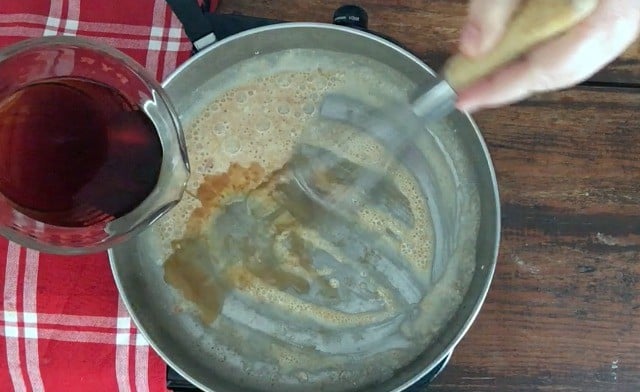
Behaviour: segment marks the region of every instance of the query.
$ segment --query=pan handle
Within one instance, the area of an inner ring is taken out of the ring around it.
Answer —
[[[207,7],[199,7],[197,0],[165,0],[171,9],[183,25],[185,33],[193,45],[193,54],[216,42],[220,39],[242,32],[246,30],[271,24],[282,23],[281,21],[233,14],[218,14],[210,13]]]
[[[194,46],[195,50],[199,50],[213,43],[217,40],[209,22],[203,13],[202,10],[198,4],[197,0],[165,0],[183,25],[184,30],[187,36]]]

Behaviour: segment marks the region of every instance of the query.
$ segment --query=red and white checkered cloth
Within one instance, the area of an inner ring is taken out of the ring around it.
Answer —
[[[165,365],[135,328],[118,295],[105,254],[82,257],[61,257],[42,254],[19,246],[0,238],[0,286],[4,292],[0,307],[0,391],[95,392],[149,392],[165,391]],[[184,34],[181,25],[163,0],[142,0],[128,1],[106,0],[1,0],[0,5],[0,48],[27,38],[45,35],[76,35],[92,38],[122,50],[147,68],[158,80],[162,80],[190,55],[191,46]]]

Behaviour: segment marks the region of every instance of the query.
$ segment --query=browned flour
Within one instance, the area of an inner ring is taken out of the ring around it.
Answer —
[[[183,238],[172,243],[173,252],[164,265],[166,282],[180,291],[185,298],[196,305],[200,314],[202,321],[208,324],[214,321],[221,309],[226,294],[232,290],[246,290],[256,282],[261,281],[280,290],[292,289],[298,293],[309,293],[310,285],[305,276],[290,272],[283,268],[285,264],[272,260],[264,260],[263,252],[251,245],[251,238],[243,238],[245,243],[236,243],[236,247],[247,251],[254,250],[253,254],[248,253],[213,276],[195,260],[209,255],[215,252],[207,238],[207,225],[223,208],[226,204],[242,198],[250,198],[253,203],[260,203],[263,207],[277,203],[272,194],[277,183],[283,180],[280,170],[266,178],[265,170],[255,163],[246,168],[233,163],[225,174],[206,176],[197,193],[198,200],[203,204],[194,210],[187,224],[187,229]],[[337,290],[331,286],[328,280],[318,276],[312,265],[310,257],[306,254],[300,238],[293,237],[289,256],[287,261],[304,270],[307,276],[314,276],[325,288],[323,293],[331,297],[337,297]],[[273,218],[271,230],[262,234],[274,237],[285,235],[300,224],[289,214],[283,210],[278,216]]]

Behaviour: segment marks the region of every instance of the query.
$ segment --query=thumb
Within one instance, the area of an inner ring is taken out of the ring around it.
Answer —
[[[513,13],[519,5],[520,0],[471,0],[466,23],[461,32],[460,45],[460,51],[465,55],[471,57],[476,57],[485,53],[491,49],[500,39]]]

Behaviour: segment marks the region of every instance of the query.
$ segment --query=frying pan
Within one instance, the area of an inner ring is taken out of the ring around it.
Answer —
[[[461,340],[477,316],[489,288],[497,258],[500,228],[499,199],[495,174],[488,151],[478,128],[468,115],[455,111],[443,122],[444,126],[430,134],[446,155],[447,143],[453,143],[460,148],[464,157],[460,162],[450,162],[449,170],[452,177],[464,172],[472,179],[477,193],[479,226],[472,241],[462,244],[456,242],[458,232],[463,229],[464,214],[443,205],[445,199],[458,197],[455,192],[439,195],[426,187],[422,189],[435,204],[434,209],[441,215],[436,224],[436,241],[447,241],[451,248],[474,246],[473,275],[460,304],[454,309],[447,321],[411,361],[375,384],[348,386],[338,380],[327,380],[323,383],[283,387],[266,380],[264,385],[242,384],[237,381],[243,374],[230,374],[229,368],[220,363],[220,353],[211,329],[201,323],[190,312],[176,313],[177,294],[164,281],[161,263],[154,249],[154,230],[148,230],[131,241],[108,251],[111,265],[118,289],[134,321],[151,345],[169,365],[201,390],[221,392],[235,391],[294,390],[368,391],[375,392],[404,391],[443,363]],[[390,67],[417,85],[435,77],[435,73],[415,56],[387,40],[366,32],[346,27],[319,23],[283,23],[253,29],[222,40],[202,49],[169,77],[163,85],[184,124],[190,123],[198,113],[192,109],[201,105],[204,96],[194,91],[201,91],[215,76],[249,58],[290,49],[315,49],[364,56]],[[427,172],[420,149],[406,155],[403,164],[418,177]]]

